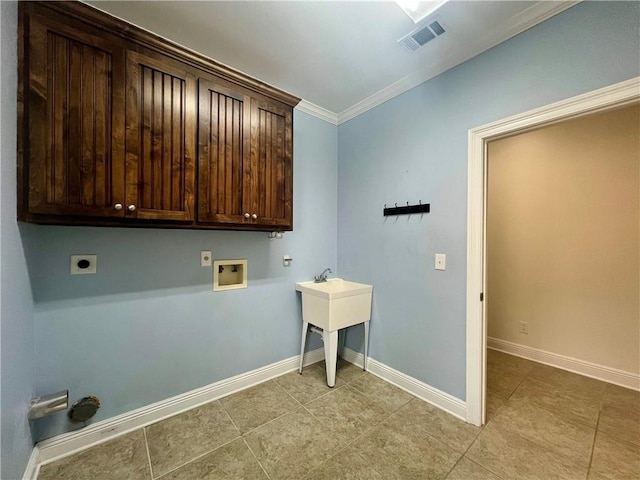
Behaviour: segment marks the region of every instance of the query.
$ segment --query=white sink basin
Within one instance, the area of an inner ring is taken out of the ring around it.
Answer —
[[[339,278],[333,278],[321,283],[316,283],[312,281],[296,283],[296,290],[302,292],[302,300],[303,320],[326,331],[335,331],[353,325],[369,321],[371,313],[372,286],[344,280]]]

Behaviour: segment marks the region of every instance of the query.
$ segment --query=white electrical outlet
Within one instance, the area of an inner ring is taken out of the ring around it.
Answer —
[[[294,260],[289,256],[291,255],[284,255],[283,258],[283,265],[284,267],[288,267],[291,265],[291,261]]]
[[[446,254],[435,254],[435,269],[438,270],[445,270],[446,268]]]
[[[528,322],[521,321],[520,323],[519,321],[519,332],[522,334],[528,334]]]
[[[74,275],[83,274],[96,274],[97,270],[97,255],[93,254],[76,254],[74,255],[70,255],[70,274]]]
[[[210,251],[201,251],[201,267],[208,267],[212,266],[212,252]]]

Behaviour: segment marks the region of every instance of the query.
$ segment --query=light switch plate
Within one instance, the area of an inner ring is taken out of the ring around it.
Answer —
[[[212,266],[212,252],[210,251],[201,251],[201,267],[208,267]]]
[[[75,254],[70,256],[70,274],[74,275],[83,274],[96,274],[97,270],[97,255],[93,254]]]
[[[438,270],[445,270],[446,268],[446,254],[435,254],[435,269]]]

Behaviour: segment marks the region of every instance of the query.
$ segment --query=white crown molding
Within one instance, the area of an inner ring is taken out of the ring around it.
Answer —
[[[36,460],[38,466],[43,465],[113,439],[114,438],[196,407],[293,371],[298,370],[299,355],[241,374],[220,381],[150,405],[101,421],[76,431],[65,433],[38,443],[34,449],[38,450]],[[322,361],[324,357],[324,350],[320,348],[304,354],[304,366]]]
[[[531,347],[495,338],[488,338],[487,344],[489,348],[541,363],[547,365],[579,374],[585,376],[622,386],[623,387],[635,390],[640,390],[640,375],[578,359]]]
[[[504,33],[500,38],[489,41],[488,45],[481,41],[474,43],[480,47],[468,51],[464,56],[452,61],[446,61],[435,66],[429,66],[410,74],[348,108],[338,114],[338,125],[342,124],[391,99],[486,51],[494,47],[551,17],[578,4],[581,0],[574,1],[556,2],[540,1],[512,18],[512,23],[506,27]]]
[[[516,31],[520,32],[546,20],[551,17],[582,2],[582,0],[568,0],[564,1],[539,1],[523,11],[513,16],[511,19],[510,31]]]
[[[338,115],[330,111],[305,100],[301,100],[299,104],[295,108],[295,109],[313,116],[328,122],[334,125],[338,125]]]
[[[463,420],[466,420],[466,403],[459,399],[425,383],[407,375],[369,357],[367,361],[367,371],[372,374],[443,410]],[[347,361],[356,365],[362,367],[364,358],[363,354],[345,347],[343,351],[343,358]]]

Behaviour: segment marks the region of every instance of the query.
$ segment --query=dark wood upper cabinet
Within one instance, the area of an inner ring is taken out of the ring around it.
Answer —
[[[284,104],[256,97],[220,79],[215,80],[203,78],[199,79],[198,138],[198,222],[264,227],[280,230],[292,229],[292,109]]]
[[[122,216],[124,212],[114,209],[115,204],[123,202],[124,172],[123,166],[124,140],[124,108],[125,48],[114,38],[94,35],[80,23],[64,24],[38,14],[28,14],[21,25],[27,34],[23,40],[29,56],[21,58],[26,63],[24,72],[25,126],[22,170],[26,184],[22,199],[24,209],[32,214],[46,214],[103,217]]]
[[[18,218],[24,221],[61,224],[157,226],[259,230],[292,230],[292,114],[299,99],[79,2],[19,2],[18,60],[19,76],[18,99]]]
[[[251,98],[251,178],[252,218],[257,224],[270,225],[277,229],[290,229],[292,222],[292,197],[293,169],[292,146],[292,110],[284,105],[271,101],[255,98]]]
[[[195,98],[195,76],[186,71],[183,65],[163,58],[154,58],[131,51],[127,53],[126,84],[126,207],[127,215],[140,219],[171,220],[184,221],[193,219],[194,162],[195,146],[195,117],[192,105]]]
[[[249,178],[251,174],[247,160],[250,150],[249,126],[251,97],[236,91],[226,82],[201,78],[199,82],[198,107],[198,223],[242,224],[248,221],[245,217],[251,207],[249,185],[245,183],[245,178]]]

